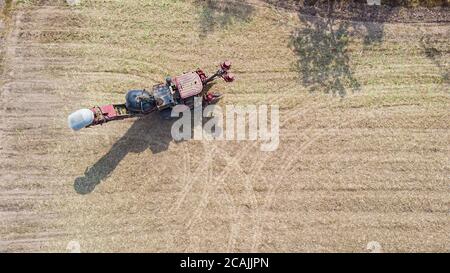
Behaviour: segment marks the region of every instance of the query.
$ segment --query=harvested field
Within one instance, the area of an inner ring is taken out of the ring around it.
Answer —
[[[450,9],[437,8],[416,18],[409,9],[394,9],[391,18],[401,13],[405,21],[384,17],[380,20],[362,21],[342,13],[335,17],[322,16],[321,12],[276,5],[273,1],[252,0],[212,1],[135,0],[117,1],[82,0],[79,5],[70,6],[62,0],[0,0],[2,11],[0,22],[0,252],[66,252],[77,242],[83,252],[366,252],[369,241],[378,241],[384,252],[448,252],[450,248],[449,228],[450,128],[449,64],[450,56]],[[231,84],[220,82],[212,88],[226,94],[220,105],[274,104],[280,106],[280,146],[275,152],[261,152],[257,141],[173,141],[170,133],[171,123],[155,115],[137,120],[127,120],[74,133],[67,126],[67,115],[78,108],[123,101],[126,89],[149,88],[169,75],[175,75],[201,67],[211,73],[223,59],[231,59],[237,80]]]

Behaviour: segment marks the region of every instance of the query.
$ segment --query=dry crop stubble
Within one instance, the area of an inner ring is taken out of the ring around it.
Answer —
[[[78,240],[82,251],[366,251],[367,242],[379,241],[384,251],[447,251],[449,152],[449,97],[445,75],[448,70],[448,23],[415,23],[389,22],[382,24],[382,35],[367,40],[364,21],[341,31],[341,42],[325,44],[316,49],[310,46],[316,37],[328,40],[329,34],[313,27],[323,23],[319,17],[302,23],[306,15],[287,9],[277,9],[263,1],[239,1],[248,13],[236,12],[225,5],[205,7],[195,1],[132,1],[84,1],[78,6],[68,7],[61,1],[24,1],[11,10],[11,27],[4,45],[6,54],[1,90],[2,105],[17,97],[20,105],[2,109],[2,142],[0,202],[1,206],[1,246],[3,251],[65,251],[69,241]],[[126,89],[148,87],[167,76],[201,67],[212,72],[225,57],[233,61],[237,81],[230,85],[219,83],[212,88],[226,94],[222,104],[279,104],[281,108],[280,148],[273,153],[260,153],[258,142],[172,142],[165,131],[171,126],[154,118],[116,123],[75,134],[67,131],[65,116],[76,108],[122,100]],[[308,92],[320,76],[314,66],[323,67],[328,74],[347,79],[340,69],[349,69],[361,89],[353,93],[349,88],[344,99],[320,91]],[[73,182],[93,166],[98,166],[94,190],[79,196]],[[205,11],[217,23],[204,35],[200,35]],[[341,59],[328,56],[333,49],[330,45],[344,46]],[[301,49],[313,50],[317,58],[303,54]],[[301,32],[306,39],[292,44]],[[311,68],[300,72],[295,63]],[[228,22],[224,29],[216,27],[219,22]],[[333,30],[345,26],[336,21]],[[309,81],[301,81],[308,72]],[[32,97],[34,104],[25,104]]]

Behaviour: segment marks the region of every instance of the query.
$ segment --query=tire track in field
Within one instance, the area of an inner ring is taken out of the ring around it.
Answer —
[[[213,185],[223,185],[225,179],[231,174],[240,174],[244,176],[245,187],[250,193],[251,197],[250,197],[256,210],[258,209],[257,207],[256,194],[253,188],[252,177],[244,172],[239,163],[246,156],[247,156],[250,150],[255,148],[259,143],[255,142],[250,145],[246,146],[239,156],[230,156],[228,152],[218,144],[215,149],[220,150],[217,154],[226,159],[226,166],[213,180]],[[200,219],[206,206],[208,203],[208,199],[211,193],[210,190],[214,187],[209,187],[202,193],[202,198],[194,213],[194,215],[190,220],[187,225],[189,229],[192,228],[193,224]],[[233,225],[230,232],[229,243],[229,251],[233,251],[230,248],[235,239],[239,234],[242,217],[241,216],[240,209],[234,204],[232,195],[224,188],[225,192],[229,197],[229,200],[234,208],[234,212],[233,215],[238,215],[237,217],[240,221]],[[287,116],[287,120],[282,123],[283,125],[292,118],[297,116],[301,112],[307,112],[314,108],[320,107],[320,105],[324,105],[324,103],[317,103],[308,105],[306,109],[301,109],[292,112]],[[263,159],[259,159],[256,164],[252,164],[252,171],[248,172],[251,174],[258,173],[270,157],[269,152]],[[282,101],[290,92],[286,91],[283,95],[277,97],[271,104],[276,104]],[[289,91],[289,87],[296,87],[297,85],[288,84],[280,89]],[[209,180],[207,184],[211,184]]]
[[[60,237],[65,235],[65,231],[60,231],[55,225],[57,212],[52,207],[41,211],[40,207],[47,208],[54,199],[43,199],[39,197],[52,194],[56,183],[46,171],[50,170],[52,159],[48,157],[46,153],[41,151],[37,152],[38,147],[30,143],[37,143],[48,145],[47,150],[51,149],[45,137],[36,137],[30,130],[35,129],[44,134],[48,133],[53,127],[54,119],[41,119],[36,123],[36,118],[52,116],[55,110],[63,107],[64,101],[56,94],[57,80],[47,77],[41,70],[53,64],[55,60],[51,58],[45,58],[29,48],[28,39],[20,35],[27,19],[27,10],[18,9],[11,13],[10,24],[4,43],[5,51],[4,70],[1,76],[2,85],[0,89],[0,109],[2,113],[0,117],[2,129],[7,135],[7,139],[2,139],[2,147],[13,156],[0,157],[0,166],[2,170],[0,177],[8,182],[5,187],[15,187],[22,194],[33,193],[35,197],[15,202],[9,198],[1,198],[0,205],[17,216],[2,223],[3,236],[7,239],[6,251],[15,251],[19,250],[34,251],[41,250]],[[33,180],[39,180],[42,175],[50,180],[45,184]],[[24,109],[33,113],[30,118],[22,113]],[[16,103],[18,107],[8,108],[12,102]],[[23,150],[29,147],[32,148],[24,154]],[[17,232],[27,227],[27,232]],[[11,194],[6,189],[6,195]],[[31,215],[26,213],[32,211]]]
[[[212,189],[211,184],[214,186],[220,183],[222,184],[224,179],[233,172],[238,172],[242,173],[246,176],[240,167],[239,163],[248,153],[252,149],[259,143],[255,142],[251,145],[246,146],[239,156],[232,157],[228,155],[228,152],[216,145],[214,147],[214,151],[221,150],[216,153],[212,153],[212,151],[209,151],[210,154],[216,154],[223,158],[226,154],[226,165],[222,171],[218,174],[217,174],[215,179],[208,180],[208,187],[204,190],[199,204],[193,213],[193,216],[187,224],[188,231],[192,228],[194,223],[200,219],[203,213],[204,209],[208,203],[208,199],[210,194],[210,190]],[[234,203],[233,198],[225,189],[226,196],[228,196],[228,199],[235,212],[239,210]],[[281,95],[275,102],[281,101],[284,98]],[[229,243],[233,241],[232,236],[229,240]],[[289,84],[284,87],[290,86]],[[235,232],[231,232],[236,235]],[[231,214],[235,215],[236,213]]]
[[[217,178],[212,180],[214,186],[220,183],[222,184],[225,178],[233,172],[239,172],[243,174],[248,177],[243,171],[239,164],[239,163],[248,153],[251,149],[255,148],[259,143],[255,142],[250,145],[246,146],[239,156],[229,156],[228,152],[223,149],[216,146],[215,149],[220,149],[220,153],[216,153],[223,157],[226,155],[226,165],[224,169],[216,176]],[[202,195],[201,200],[198,205],[194,212],[194,216],[190,220],[186,226],[190,229],[195,222],[202,216],[204,208],[206,207],[210,193],[208,190],[205,190]],[[279,96],[274,102],[276,103],[282,100],[285,96]],[[229,200],[232,201],[233,199],[231,195],[225,189],[225,193],[229,196]],[[283,90],[289,90],[287,87],[293,84],[288,84],[281,89]],[[235,211],[239,211],[233,201],[233,207],[235,207]],[[229,241],[232,242],[234,238],[230,237]],[[255,196],[254,190],[252,192],[253,196]],[[232,232],[233,236],[238,234]],[[209,189],[212,187],[207,187]]]
[[[282,176],[280,175],[276,175],[277,179],[273,186],[269,190],[269,192],[263,204],[263,210],[259,211],[266,211],[272,206],[275,195],[278,188],[283,178],[288,177],[292,174],[291,167],[299,157],[291,157],[282,167],[277,173],[280,174],[287,174]],[[307,150],[310,146],[323,137],[327,136],[326,130],[321,130],[319,131],[315,131],[308,141],[299,146],[296,150],[296,154],[301,156],[301,152]],[[258,244],[262,237],[262,217],[260,214],[259,221],[260,221],[258,225],[256,225],[257,229],[255,233],[252,247],[252,251],[257,252],[258,250]],[[352,120],[345,122],[340,123],[335,127],[345,126],[358,121],[364,120],[364,118],[361,118],[357,120]],[[290,118],[289,118],[282,123],[284,124],[289,122]]]
[[[168,211],[169,215],[175,212],[173,211],[179,210],[181,205],[185,200],[188,194],[191,190],[195,182],[194,183],[196,177],[192,174],[201,173],[208,169],[211,164],[211,157],[206,148],[204,142],[202,146],[204,151],[203,159],[200,160],[201,163],[193,172],[191,166],[191,159],[189,147],[190,146],[184,145],[183,154],[183,161],[184,159],[183,168],[183,176],[182,183],[184,186],[182,190],[180,195],[174,203],[174,204]]]

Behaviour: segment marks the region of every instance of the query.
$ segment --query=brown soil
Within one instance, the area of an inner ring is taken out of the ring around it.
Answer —
[[[448,11],[435,13],[419,12],[402,22],[398,17],[367,23],[359,17],[346,24],[290,9],[276,9],[265,1],[234,1],[232,8],[224,2],[207,6],[194,1],[160,2],[151,0],[145,8],[136,1],[90,1],[77,7],[69,7],[62,1],[38,0],[14,5],[8,15],[1,17],[1,48],[3,72],[0,79],[0,252],[47,251],[65,252],[78,242],[82,252],[135,251],[173,252],[192,251],[333,252],[365,252],[370,241],[379,242],[384,252],[448,252],[450,244],[448,235],[450,126],[448,82],[449,36]],[[66,116],[77,108],[122,101],[125,90],[150,86],[166,76],[201,67],[211,72],[225,57],[233,61],[237,81],[230,85],[218,83],[214,88],[227,94],[222,104],[279,104],[281,108],[281,132],[279,149],[273,153],[260,152],[259,143],[186,141],[175,144],[170,137],[171,124],[154,116],[138,120],[128,120],[74,133],[67,128]]]

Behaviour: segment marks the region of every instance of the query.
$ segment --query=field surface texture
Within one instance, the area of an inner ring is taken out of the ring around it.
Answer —
[[[392,8],[385,6],[322,4],[316,6],[269,0],[200,1],[82,0],[75,6],[56,0],[0,0],[1,9],[0,20],[0,252],[65,252],[78,249],[83,252],[367,252],[367,248],[389,252],[448,252],[450,248],[449,232],[450,124],[449,61],[450,57],[450,12],[448,8]],[[280,105],[280,144],[275,152],[262,152],[258,141],[173,141],[170,132],[173,121],[164,120],[157,115],[114,123],[74,133],[67,126],[67,116],[76,109],[123,101],[127,89],[149,88],[169,75],[174,76],[200,67],[211,73],[225,58],[232,61],[236,82],[229,84],[219,82],[211,88],[226,95],[219,105]]]

